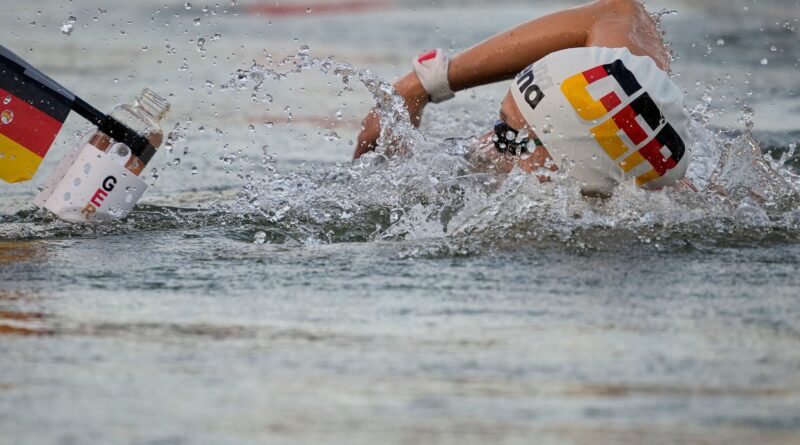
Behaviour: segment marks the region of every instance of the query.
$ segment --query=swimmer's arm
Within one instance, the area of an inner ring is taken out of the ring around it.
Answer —
[[[597,10],[605,1],[599,1],[547,15],[533,20],[497,35],[457,55],[451,59],[448,78],[452,91],[458,91],[511,79],[528,66],[551,53],[565,49],[586,46],[589,34],[599,15]]]
[[[636,2],[629,0],[599,0],[580,6],[556,12],[530,21],[492,37],[481,43],[455,56],[450,60],[448,78],[451,89],[455,92],[511,79],[525,68],[551,53],[566,49],[587,46],[593,29],[601,21],[606,22],[611,17],[622,17],[635,6]],[[413,71],[398,82],[401,87],[414,94],[426,95]]]
[[[455,56],[450,60],[448,78],[451,89],[455,92],[475,87],[510,79],[526,67],[553,52],[570,48],[587,46],[593,29],[611,17],[622,16],[637,5],[634,0],[598,0],[581,6],[553,13],[530,21],[495,36]],[[430,99],[415,73],[411,72],[402,78],[393,86],[404,99],[413,124],[418,125],[424,108]],[[355,160],[367,152],[374,150],[380,133],[378,116],[373,109],[363,123],[354,155]]]

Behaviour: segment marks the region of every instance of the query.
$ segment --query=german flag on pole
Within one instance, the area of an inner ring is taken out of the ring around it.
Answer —
[[[146,138],[110,116],[104,114],[48,77],[4,47],[0,45],[0,179],[10,183],[26,181],[32,178],[55,139],[70,111],[74,111],[95,125],[98,129],[117,141],[127,145],[135,156],[146,161],[155,153],[155,149]]]
[[[50,148],[72,108],[75,98],[72,94],[5,48],[0,45],[0,179],[10,183],[26,181],[33,177],[42,160]]]

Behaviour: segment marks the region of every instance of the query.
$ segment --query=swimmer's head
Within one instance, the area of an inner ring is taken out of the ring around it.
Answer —
[[[689,160],[690,139],[688,114],[683,110],[683,97],[680,90],[651,58],[632,55],[626,48],[575,48],[551,54],[520,73],[513,82],[510,94],[514,106],[504,100],[503,111],[512,126],[522,123],[539,137],[558,165],[581,184],[582,189],[606,193],[628,178],[635,178],[637,185],[651,190],[675,183],[685,175]]]
[[[510,126],[518,131],[524,128],[530,129],[527,121],[517,105],[511,90],[509,90],[502,103],[499,115],[499,118],[504,121]]]
[[[511,91],[509,91],[502,103],[499,115],[499,119],[496,123],[493,129],[495,146],[500,153],[525,153],[530,151],[534,147],[529,143],[539,140],[526,121],[516,104]]]

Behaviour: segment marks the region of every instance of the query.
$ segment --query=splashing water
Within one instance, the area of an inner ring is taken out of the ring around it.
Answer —
[[[261,91],[267,82],[277,82],[312,68],[338,76],[347,92],[352,90],[354,79],[364,85],[372,96],[380,114],[382,131],[377,151],[352,164],[339,164],[323,172],[296,171],[277,174],[273,161],[265,160],[266,174],[254,174],[236,205],[229,208],[230,212],[261,215],[271,224],[301,232],[300,242],[330,242],[340,240],[445,240],[456,244],[455,249],[523,242],[555,242],[584,247],[620,246],[632,240],[644,243],[682,243],[686,241],[737,242],[774,237],[800,240],[800,213],[797,209],[799,180],[784,164],[764,156],[748,125],[746,134],[713,133],[703,125],[708,104],[693,111],[694,157],[688,177],[702,189],[699,193],[670,189],[660,192],[647,192],[628,182],[617,189],[611,199],[598,201],[581,197],[578,185],[563,176],[550,183],[541,185],[536,178],[517,170],[503,177],[476,173],[464,159],[470,140],[427,141],[411,124],[402,101],[389,84],[364,71],[328,58],[312,58],[304,48],[296,56],[239,71],[224,87]],[[275,67],[291,67],[285,71],[277,71]]]
[[[77,22],[77,18],[73,16],[69,16],[66,20],[63,21],[60,27],[61,32],[65,35],[70,36],[74,30],[75,23]]]
[[[657,31],[660,35],[664,44],[664,50],[668,61],[671,63],[676,61],[677,57],[672,44],[667,38],[667,34],[663,27],[663,19],[666,17],[679,14],[677,10],[663,9],[657,12],[649,14],[655,25]]]
[[[247,242],[315,244],[341,242],[397,241],[422,242],[409,255],[458,254],[529,243],[537,245],[565,245],[578,248],[624,248],[632,242],[662,248],[697,243],[724,245],[770,240],[800,242],[799,179],[786,165],[793,152],[777,160],[763,154],[752,134],[752,115],[745,109],[746,133],[737,136],[729,132],[713,132],[707,128],[709,102],[692,110],[693,160],[687,176],[701,189],[698,193],[670,188],[660,192],[647,192],[630,182],[620,185],[609,200],[583,198],[577,184],[560,174],[550,183],[540,184],[537,178],[517,170],[501,176],[475,172],[465,158],[470,139],[428,140],[412,125],[402,99],[390,85],[367,71],[327,58],[312,57],[304,46],[297,54],[240,69],[218,87],[222,91],[244,92],[273,101],[268,87],[313,69],[338,79],[344,96],[360,83],[370,92],[382,127],[377,150],[352,163],[341,163],[323,169],[280,171],[264,146],[258,163],[249,162],[243,150],[227,147],[220,158],[230,169],[236,168],[245,185],[234,200],[221,202],[216,199],[194,209],[142,206],[126,221],[90,229],[94,233],[114,233],[150,229],[224,227],[232,237]],[[45,219],[49,227],[26,226],[23,237],[85,235],[87,230]],[[168,134],[164,149],[171,154],[177,145],[185,142],[192,121],[188,117]],[[439,111],[428,114],[433,128],[448,126],[456,117]],[[41,221],[42,213],[26,212],[12,217],[18,222]],[[6,225],[6,231],[21,229]]]

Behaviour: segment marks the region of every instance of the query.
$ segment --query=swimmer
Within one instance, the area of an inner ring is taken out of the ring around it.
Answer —
[[[439,50],[423,53],[413,61],[414,70],[393,85],[404,100],[413,124],[419,126],[425,105],[449,100],[456,92],[496,82],[515,79],[501,106],[499,118],[492,131],[479,138],[469,156],[474,166],[491,164],[497,172],[507,172],[516,166],[546,182],[550,173],[560,169],[579,182],[585,195],[609,196],[614,187],[630,177],[641,187],[653,190],[676,184],[695,189],[684,177],[690,157],[689,117],[684,111],[682,93],[669,77],[670,58],[657,25],[642,5],[635,0],[599,0],[530,21],[493,37],[449,59]],[[354,155],[354,160],[375,149],[380,132],[378,114],[372,109],[363,122]]]

